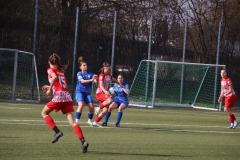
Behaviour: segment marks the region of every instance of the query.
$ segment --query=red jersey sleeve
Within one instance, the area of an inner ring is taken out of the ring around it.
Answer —
[[[231,86],[232,84],[232,82],[230,78],[227,78],[226,80],[226,84],[227,86]]]

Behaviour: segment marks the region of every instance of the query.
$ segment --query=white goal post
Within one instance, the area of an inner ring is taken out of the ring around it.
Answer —
[[[40,102],[39,82],[38,81],[37,67],[35,57],[33,53],[29,52],[21,51],[16,49],[0,48],[0,101],[21,102]]]
[[[130,104],[128,105],[135,106],[152,108],[156,106],[191,107],[200,109],[215,110],[221,110],[221,102],[218,106],[217,100],[221,89],[220,86],[220,78],[221,80],[220,71],[221,69],[225,69],[225,65],[206,64],[198,63],[177,62],[169,61],[143,60],[140,64],[133,81],[131,85],[130,93],[129,98]]]

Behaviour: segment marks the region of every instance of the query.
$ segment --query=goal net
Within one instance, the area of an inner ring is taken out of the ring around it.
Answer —
[[[35,102],[39,102],[40,100],[39,86],[37,72],[35,57],[33,53],[22,51],[16,49],[12,49],[0,48],[0,101],[12,101]]]
[[[147,107],[151,108],[155,106],[172,106],[193,107],[201,109],[217,110],[221,110],[221,104],[219,105],[217,101],[220,93],[221,88],[220,83],[220,70],[226,67],[223,65],[206,64],[196,63],[175,62],[167,61],[161,61],[143,60],[140,64],[130,89],[130,93],[129,97],[130,105],[134,106]]]

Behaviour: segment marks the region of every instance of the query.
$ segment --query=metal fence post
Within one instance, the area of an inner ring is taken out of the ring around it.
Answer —
[[[152,59],[151,58],[151,50],[152,40],[153,24],[153,15],[151,15],[150,22],[149,38],[148,49],[148,60]],[[149,67],[150,67],[149,65],[150,61],[147,61],[147,69],[146,76],[147,74],[146,78],[147,77],[146,81],[146,85],[145,88],[146,86],[145,95],[145,106],[148,107],[148,88],[149,78],[148,80],[149,74]],[[154,107],[153,105],[152,107]]]
[[[185,22],[184,38],[183,51],[183,55],[182,62],[185,62],[186,49],[187,41],[188,24],[188,19],[186,19]],[[182,104],[183,94],[183,93],[184,87],[183,89],[184,83],[184,75],[185,67],[183,63],[182,68],[181,79],[180,94],[180,104]]]
[[[72,98],[74,98],[75,82],[76,66],[77,55],[77,51],[78,35],[79,19],[79,7],[77,7],[76,14],[76,18],[75,31],[74,46],[73,61],[72,77],[72,95],[71,93]]]
[[[38,21],[39,1],[37,0],[35,2],[35,12],[34,33],[33,48],[33,53],[32,68],[31,82],[30,86],[31,90],[30,96],[30,100],[33,100],[34,86],[34,75],[35,71],[34,67],[35,69],[34,62],[34,57],[36,61],[36,63],[38,62],[37,49],[37,43],[38,27]]]
[[[114,19],[113,34],[112,46],[112,50],[111,65],[111,75],[113,75],[114,71],[113,71],[115,67],[114,68],[114,63],[115,51],[115,47],[116,35],[117,21],[117,11],[115,11],[114,14]]]

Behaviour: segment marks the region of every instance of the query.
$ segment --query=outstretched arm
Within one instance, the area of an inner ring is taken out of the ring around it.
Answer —
[[[120,85],[120,84],[113,76],[112,78],[112,82],[116,83]]]
[[[84,80],[83,78],[80,80],[79,81],[84,84],[85,83],[89,83],[95,81],[93,82],[97,82],[96,79],[97,79],[97,75],[95,73],[92,78],[87,80]]]

